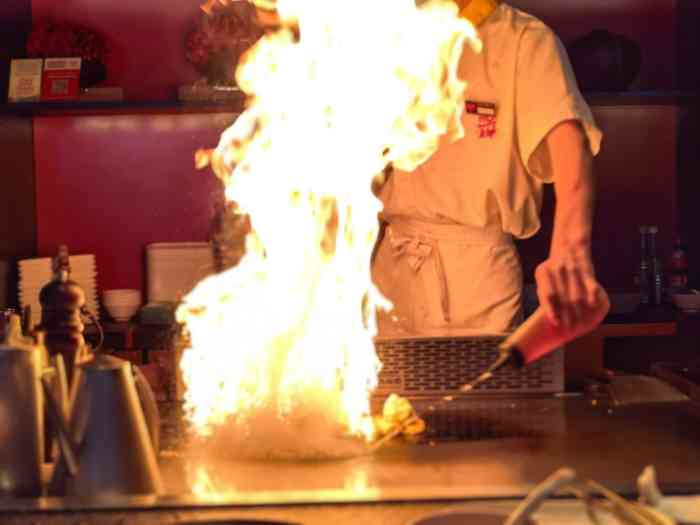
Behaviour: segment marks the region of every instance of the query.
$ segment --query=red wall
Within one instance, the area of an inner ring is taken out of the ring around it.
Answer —
[[[164,241],[203,241],[207,239],[215,197],[221,186],[210,170],[195,171],[193,157],[196,148],[215,146],[221,132],[234,118],[229,114],[200,115],[103,116],[55,117],[35,118],[34,127],[38,255],[52,255],[60,243],[67,243],[72,253],[95,253],[97,257],[99,288],[141,287],[143,283],[143,254],[146,243]]]
[[[35,118],[37,204],[37,243],[40,256],[52,253],[59,242],[67,242],[73,251],[97,253],[101,287],[139,286],[143,281],[143,246],[150,241],[205,240],[217,184],[210,172],[195,173],[191,163],[195,148],[214,145],[232,115],[173,115],[169,116],[57,117]],[[596,258],[602,281],[611,286],[626,286],[636,260],[637,224],[657,221],[667,237],[674,222],[675,118],[673,111],[624,107],[595,110],[607,135],[596,169],[601,183],[596,226]],[[199,16],[198,0],[180,2],[169,0],[31,0],[34,18],[52,15],[88,24],[108,34],[115,48],[108,83],[123,86],[128,100],[159,100],[173,98],[177,86],[193,81],[197,75],[184,59],[183,37]],[[640,88],[671,89],[675,84],[675,10],[679,0],[514,0],[510,2],[546,20],[566,42],[601,26],[640,41],[644,59]],[[534,239],[525,257],[527,265],[546,254],[546,241]]]
[[[143,248],[149,242],[207,240],[214,203],[221,187],[208,169],[198,173],[193,167],[193,153],[198,147],[212,147],[234,115],[204,115],[48,117],[35,119],[37,236],[39,255],[52,254],[60,243],[67,243],[73,252],[97,253],[100,288],[137,287],[143,283]],[[594,106],[595,117],[605,134],[604,145],[595,165],[598,187],[594,237],[595,260],[601,282],[610,287],[627,288],[632,286],[632,278],[638,259],[638,225],[655,223],[660,227],[659,255],[668,254],[672,234],[677,225],[676,180],[676,149],[679,108],[671,105],[645,106]],[[547,254],[551,228],[551,205],[545,207],[543,228],[536,238],[520,244],[527,276]]]
[[[108,83],[123,86],[128,100],[157,100],[174,97],[177,86],[191,82],[197,78],[197,74],[184,58],[183,44],[184,36],[200,16],[199,5],[202,0],[173,1],[169,0],[32,0],[32,14],[35,19],[52,16],[84,23],[101,31],[108,36],[115,50]],[[643,64],[638,89],[672,89],[676,84],[676,21],[677,5],[688,0],[510,0],[511,4],[540,17],[554,28],[565,42],[580,37],[593,29],[604,28],[624,35],[640,43],[643,55]]]
[[[201,13],[198,0],[32,0],[32,14],[35,20],[50,17],[82,23],[102,32],[108,37],[114,51],[109,66],[109,78],[106,84],[123,86],[126,98],[130,100],[153,100],[174,99],[177,86],[193,82],[198,76],[185,59],[183,46],[184,36],[198,19]]]

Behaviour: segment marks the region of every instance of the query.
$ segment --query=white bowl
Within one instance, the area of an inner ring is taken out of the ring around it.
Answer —
[[[672,295],[672,300],[677,307],[685,312],[692,313],[700,312],[700,291],[696,290],[688,290],[687,292],[677,293]]]
[[[106,289],[102,291],[104,295],[113,296],[140,296],[140,289]]]
[[[116,321],[127,321],[137,313],[141,304],[141,291],[137,289],[112,289],[110,290],[104,290],[102,294],[102,304],[109,315]]]
[[[138,289],[110,289],[102,291],[103,300],[112,301],[120,301],[118,302],[127,301],[141,301],[141,291]]]
[[[140,304],[115,304],[103,303],[103,305],[112,319],[119,322],[124,322],[130,320],[137,312],[139,310]]]

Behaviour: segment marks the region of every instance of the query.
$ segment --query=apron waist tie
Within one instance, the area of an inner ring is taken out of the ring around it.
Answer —
[[[442,257],[439,247],[439,241],[473,242],[475,244],[500,245],[512,245],[512,237],[499,229],[474,227],[454,224],[440,224],[404,219],[387,222],[386,231],[392,254],[396,259],[404,257],[412,270],[417,273],[428,258],[432,256],[440,290],[440,300],[443,318],[446,323],[450,323],[448,286]]]

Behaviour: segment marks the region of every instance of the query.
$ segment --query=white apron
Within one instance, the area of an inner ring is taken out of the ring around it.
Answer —
[[[373,279],[379,289],[394,305],[393,311],[378,314],[379,335],[426,334],[445,329],[473,329],[491,332],[502,332],[511,329],[521,321],[522,274],[518,255],[511,236],[495,228],[478,228],[461,225],[438,224],[406,219],[394,220],[386,226],[373,262]]]

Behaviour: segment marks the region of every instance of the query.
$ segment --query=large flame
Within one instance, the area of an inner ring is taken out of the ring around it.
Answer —
[[[278,0],[281,28],[262,37],[245,55],[237,71],[237,82],[248,96],[248,108],[223,135],[210,160],[226,187],[226,195],[251,217],[252,231],[246,239],[247,253],[236,268],[204,280],[185,298],[177,317],[185,323],[192,344],[181,360],[189,418],[202,435],[222,434],[233,447],[247,442],[266,455],[281,447],[292,454],[295,440],[301,439],[300,449],[312,452],[337,450],[337,436],[357,436],[371,441],[374,434],[368,401],[380,368],[373,345],[376,307],[389,307],[371,283],[370,258],[377,237],[380,202],[370,193],[371,181],[389,165],[410,172],[433,153],[441,139],[461,137],[460,119],[465,85],[457,76],[457,67],[465,41],[479,45],[473,26],[458,16],[457,5],[446,0],[432,0],[417,8],[414,0]]]

